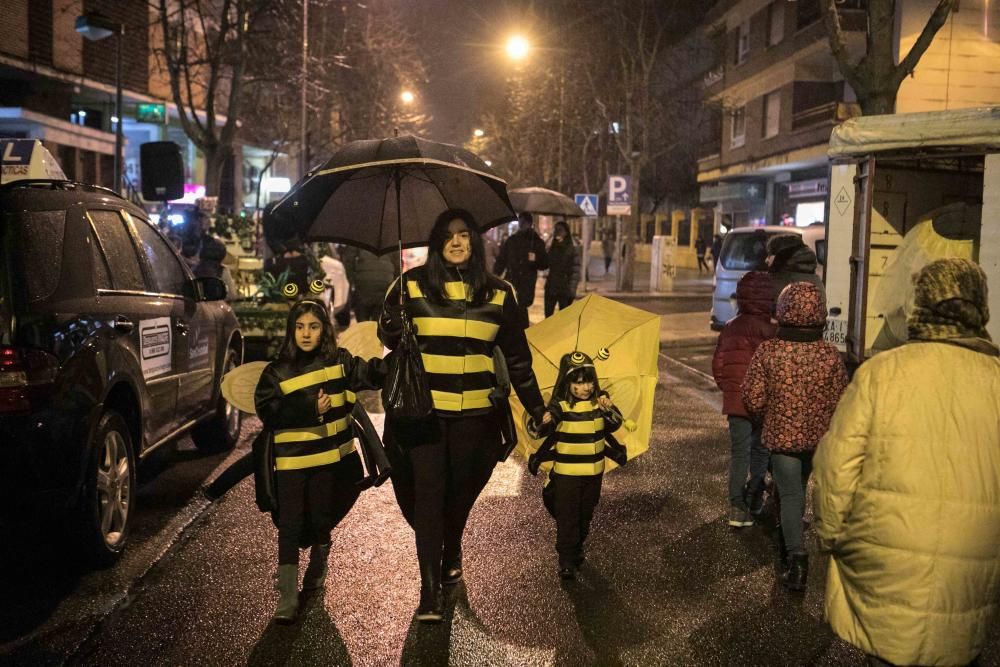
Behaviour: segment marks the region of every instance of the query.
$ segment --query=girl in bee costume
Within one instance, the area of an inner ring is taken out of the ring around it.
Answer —
[[[277,506],[278,542],[278,585],[280,598],[274,617],[277,622],[293,622],[298,610],[298,564],[300,539],[307,534],[314,540],[302,588],[320,588],[325,579],[331,532],[353,506],[362,488],[358,483],[365,475],[355,445],[351,417],[356,390],[380,388],[385,376],[384,361],[376,358],[366,361],[336,346],[335,334],[324,304],[305,298],[293,306],[288,317],[285,337],[277,358],[264,369],[255,392],[256,409],[265,429],[273,432],[273,466]]]
[[[584,558],[583,546],[601,493],[605,456],[624,466],[627,460],[625,448],[611,435],[625,423],[621,413],[612,403],[608,394],[600,389],[593,359],[578,350],[563,356],[553,394],[538,430],[540,436],[548,436],[538,451],[529,457],[528,468],[535,475],[542,461],[555,461],[543,494],[543,499],[547,509],[557,522],[557,538],[556,547],[559,557],[559,573],[562,579],[573,579]],[[603,359],[607,358],[607,349],[602,349],[598,356]]]

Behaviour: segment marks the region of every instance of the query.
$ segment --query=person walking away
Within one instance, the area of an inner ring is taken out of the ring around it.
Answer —
[[[304,590],[320,588],[324,584],[330,547],[330,534],[358,500],[363,472],[349,420],[358,390],[380,388],[385,379],[385,362],[375,357],[367,362],[337,347],[335,333],[323,302],[305,298],[291,307],[279,356],[264,369],[255,391],[255,409],[265,428],[273,432],[273,458],[268,467],[273,471],[274,494],[277,506],[278,544],[278,586],[280,597],[273,619],[284,624],[294,621],[298,611],[298,575],[299,547],[306,536],[312,545],[303,583]],[[257,486],[265,486],[273,480],[264,478]]]
[[[422,433],[398,431],[391,413],[387,414],[385,432],[388,449],[396,458],[392,462],[393,489],[402,513],[414,529],[421,585],[416,620],[428,623],[440,622],[444,613],[441,585],[454,585],[463,579],[462,538],[470,512],[504,452],[497,413],[489,396],[498,389],[493,357],[494,347],[503,352],[511,386],[536,424],[544,414],[544,402],[531,366],[532,357],[524,331],[525,321],[511,285],[485,271],[483,243],[473,216],[463,209],[450,209],[439,215],[430,234],[426,264],[406,271],[388,291],[379,324],[379,339],[392,350],[401,342],[403,309],[410,319],[418,319],[416,338],[434,401],[433,428]],[[405,290],[406,300],[400,307],[401,290]]]
[[[824,307],[826,302],[824,286],[822,280],[815,272],[818,264],[816,254],[804,243],[800,234],[781,234],[767,239],[765,263],[772,278],[772,301],[776,306],[779,295],[786,286],[794,282],[808,282],[815,285],[819,289]]]
[[[605,232],[601,244],[604,261],[605,277],[609,274],[611,264],[613,260],[614,250],[614,240],[612,234],[609,232]]]
[[[831,553],[825,596],[825,616],[835,634],[870,655],[871,665],[972,665],[989,639],[1000,597],[1000,425],[1000,351],[985,329],[989,317],[986,276],[981,268],[967,259],[940,259],[924,267],[915,278],[914,303],[907,316],[908,342],[878,354],[860,366],[839,405],[815,458],[815,528],[822,550]]]
[[[808,562],[803,536],[803,520],[805,505],[805,490],[811,470],[813,454],[821,438],[825,434],[838,401],[848,382],[846,369],[836,347],[822,339],[826,316],[819,289],[811,283],[797,282],[786,287],[780,295],[777,306],[778,331],[775,338],[761,342],[751,359],[742,388],[743,401],[749,415],[763,417],[762,442],[770,452],[772,473],[780,500],[780,528],[783,541],[782,557],[788,564],[780,579],[782,584],[794,591],[804,591],[807,582]]]
[[[528,468],[533,475],[537,474],[541,461],[555,461],[543,492],[544,504],[557,523],[556,549],[559,559],[559,577],[564,580],[573,580],[584,559],[584,544],[589,532],[591,521],[600,497],[606,457],[623,466],[627,463],[627,452],[612,435],[623,425],[624,419],[607,394],[601,390],[593,361],[589,356],[579,351],[563,355],[552,398],[537,430],[539,437],[547,436],[540,449],[529,457]]]
[[[702,267],[707,272],[711,272],[706,262],[706,257],[707,245],[705,239],[699,235],[695,243],[695,246],[699,275],[702,271]]]
[[[345,246],[340,254],[345,267],[352,291],[350,304],[354,311],[356,320],[360,322],[377,320],[380,314],[386,291],[399,273],[398,264],[391,255],[378,256],[367,250],[349,246]]]
[[[728,525],[735,527],[752,527],[763,506],[764,486],[770,455],[761,442],[761,422],[751,418],[743,404],[741,388],[750,361],[760,343],[775,336],[778,328],[770,321],[771,305],[771,281],[766,272],[750,271],[740,279],[736,291],[738,315],[726,323],[719,337],[712,361],[712,374],[723,395],[722,413],[727,416],[731,446],[728,486],[729,504]]]
[[[711,246],[711,253],[713,264],[713,272],[717,268],[721,255],[723,239],[721,235],[717,234],[714,234]]]
[[[521,212],[518,217],[520,229],[502,245],[494,267],[496,276],[505,277],[514,287],[518,304],[522,313],[524,325],[528,325],[528,309],[534,303],[537,272],[549,268],[544,240],[538,235],[533,226],[533,215],[528,212]]]
[[[569,231],[568,225],[563,221],[555,223],[553,239],[548,251],[548,258],[549,270],[544,289],[544,308],[545,318],[550,316],[555,312],[557,305],[560,310],[567,308],[574,301],[576,285],[579,281],[579,272],[578,253]]]
[[[226,287],[227,292],[226,301],[233,301],[239,297],[238,291],[230,270],[223,263],[227,253],[225,245],[219,240],[210,236],[205,236],[202,241],[199,256],[199,260],[193,271],[196,278],[207,277],[213,277],[222,280]]]

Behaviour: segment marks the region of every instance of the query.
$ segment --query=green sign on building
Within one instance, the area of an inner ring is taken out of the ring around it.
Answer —
[[[137,122],[157,123],[161,124],[166,123],[167,119],[166,110],[166,105],[158,103],[141,103],[136,105],[136,118]]]

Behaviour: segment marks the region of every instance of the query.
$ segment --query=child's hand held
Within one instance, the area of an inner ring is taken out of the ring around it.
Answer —
[[[331,407],[330,398],[323,389],[320,389],[318,397],[317,406],[319,414],[323,414],[328,411]]]

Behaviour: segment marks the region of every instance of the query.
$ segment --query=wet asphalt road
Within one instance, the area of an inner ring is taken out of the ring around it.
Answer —
[[[515,461],[500,465],[472,514],[465,540],[466,581],[450,591],[447,621],[438,627],[411,622],[419,591],[412,533],[399,515],[389,485],[366,492],[335,533],[327,590],[306,599],[299,622],[287,627],[269,623],[277,596],[271,581],[276,559],[276,534],[268,516],[257,512],[249,479],[211,506],[196,491],[225,457],[198,455],[185,440],[145,470],[139,501],[142,509],[131,549],[114,569],[91,573],[61,557],[60,545],[43,535],[26,533],[24,544],[0,554],[5,584],[0,607],[0,665],[700,665],[862,665],[864,656],[832,635],[820,618],[825,564],[814,555],[809,590],[804,596],[788,594],[775,585],[776,553],[768,527],[733,530],[724,524],[728,439],[718,394],[708,379],[711,345],[667,349],[666,354],[695,370],[661,357],[651,451],[606,478],[581,577],[568,585],[556,577],[555,525],[540,503],[541,483]],[[1000,665],[1000,628],[996,628],[981,664]],[[259,424],[248,419],[234,460],[248,445]]]

